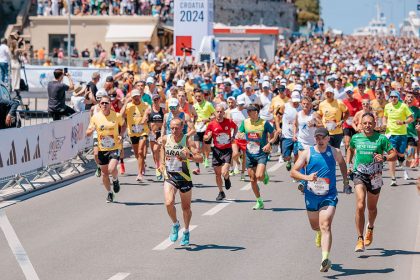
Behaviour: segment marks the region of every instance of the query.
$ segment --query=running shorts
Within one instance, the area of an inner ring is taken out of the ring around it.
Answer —
[[[234,142],[238,147],[241,151],[246,151],[247,141],[244,139],[235,139]]]
[[[381,190],[381,188],[373,189],[373,187],[371,183],[371,180],[370,175],[364,174],[357,171],[356,170],[353,174],[353,181],[355,186],[359,184],[363,184],[368,192],[375,195],[379,194]]]
[[[217,166],[221,166],[225,164],[226,163],[230,164],[232,159],[232,148],[223,149],[219,149],[216,147],[212,147],[212,151],[213,155],[212,160],[212,165],[213,167]]]
[[[338,203],[338,199],[336,194],[328,194],[324,196],[321,196],[313,194],[313,193],[306,189],[305,192],[305,202],[307,211],[318,211],[323,207],[327,206],[331,206],[336,207],[337,203]]]
[[[391,135],[389,138],[389,140],[392,146],[396,149],[397,153],[402,154],[404,154],[407,147],[407,136],[405,135]]]
[[[297,142],[295,142],[290,138],[283,138],[282,145],[282,151],[283,157],[290,157],[293,151],[294,156],[298,154],[298,149]]]
[[[246,153],[246,167],[249,168],[253,168],[257,167],[258,164],[262,164],[266,165],[268,160],[268,156],[269,154],[262,152],[256,155],[252,155],[248,153]]]
[[[343,128],[343,131],[345,136],[349,136],[351,137],[357,133],[354,129],[355,128],[350,127],[352,128]]]
[[[131,143],[134,145],[139,144],[140,140],[146,139],[147,141],[147,136],[142,136],[136,137],[138,136],[132,136],[134,137],[130,137]]]
[[[99,151],[98,153],[98,157],[99,165],[108,165],[110,161],[110,160],[114,159],[119,160],[120,158],[120,150],[113,150],[109,151]]]
[[[194,136],[194,141],[203,142],[203,140],[205,144],[211,144],[212,142],[212,140],[211,139],[207,141],[204,141],[204,136],[205,132],[196,132],[196,134]]]
[[[175,180],[173,177],[172,179],[169,173],[168,176],[170,178],[165,179],[165,183],[166,182],[170,184],[177,189],[182,193],[185,193],[191,190],[193,187],[192,181],[180,180]]]

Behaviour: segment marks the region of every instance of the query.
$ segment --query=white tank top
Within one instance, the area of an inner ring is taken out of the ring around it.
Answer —
[[[308,145],[312,146],[315,145],[314,132],[315,134],[316,127],[313,127],[314,121],[314,117],[313,115],[314,111],[311,111],[308,116],[303,114],[303,111],[299,111],[301,112],[298,112],[298,133],[297,137],[299,142],[304,145]],[[309,122],[311,125],[311,127],[308,126]]]
[[[245,109],[241,111],[240,112],[238,108],[235,108],[230,111],[230,115],[232,120],[238,127],[239,128],[242,123],[242,121],[246,119],[248,117],[247,112]]]
[[[300,104],[298,108],[294,108],[288,101],[285,105],[285,108],[284,113],[282,119],[282,134],[284,138],[289,138],[289,139],[293,138],[293,124],[295,120],[296,116],[296,115],[301,109]]]

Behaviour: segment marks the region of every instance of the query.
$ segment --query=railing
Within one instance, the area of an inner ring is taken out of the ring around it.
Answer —
[[[17,113],[17,119],[21,127],[23,127],[35,125],[48,123],[52,122],[52,117],[47,111],[43,111],[23,110],[18,110]]]

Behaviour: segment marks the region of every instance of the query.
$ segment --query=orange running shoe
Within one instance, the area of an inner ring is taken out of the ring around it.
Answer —
[[[125,165],[122,161],[120,164],[120,174],[123,175],[125,174]]]
[[[364,239],[364,244],[366,247],[370,246],[373,240],[373,228],[369,228],[369,226],[367,226],[365,240]]]
[[[356,247],[355,248],[355,252],[364,252],[365,248],[364,245],[364,241],[362,237],[359,237],[357,241]]]

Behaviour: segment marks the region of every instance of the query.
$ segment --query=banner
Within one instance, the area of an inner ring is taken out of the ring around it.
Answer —
[[[174,29],[175,51],[175,55],[179,57],[183,55],[181,48],[195,48],[193,55],[198,55],[202,39],[205,37],[213,34],[213,20],[214,0],[178,0],[174,2]],[[188,52],[187,55],[191,55]]]
[[[76,156],[80,152],[93,145],[93,141],[92,137],[86,137],[85,133],[89,124],[90,118],[89,112],[78,113],[67,119],[53,122],[48,124],[43,124],[19,128],[0,130],[0,145],[2,148],[0,152],[0,178],[8,177],[12,175],[19,174],[35,170],[42,167],[66,161]]]
[[[45,92],[47,89],[48,82],[54,80],[53,71],[58,68],[62,68],[67,67],[70,74],[75,84],[82,82],[87,82],[91,81],[92,74],[95,72],[99,72],[101,77],[100,81],[98,83],[98,88],[102,88],[107,76],[112,76],[112,69],[98,68],[75,67],[59,66],[53,66],[49,67],[30,65],[25,65],[25,69],[21,68],[21,78],[25,79],[24,71],[26,71],[26,76],[29,89],[30,92],[37,92],[41,91]],[[67,83],[67,79],[65,77],[63,82]]]

